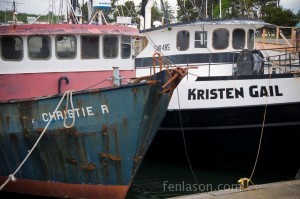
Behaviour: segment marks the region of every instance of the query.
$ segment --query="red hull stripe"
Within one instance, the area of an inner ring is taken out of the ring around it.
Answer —
[[[17,182],[10,182],[4,187],[3,191],[26,194],[41,196],[55,197],[64,198],[91,198],[96,199],[105,198],[124,199],[129,189],[129,186],[121,185],[99,185],[77,184],[69,184],[54,182],[47,182],[30,180],[22,179],[17,179]],[[0,176],[0,183],[2,184],[8,178],[6,177]]]
[[[64,81],[61,82],[61,92],[63,93],[68,90],[73,90],[78,91],[86,89],[92,89],[113,86],[113,80],[111,79],[113,75],[112,71],[95,71],[91,72],[64,72],[50,73],[16,74],[10,74],[0,75],[0,101],[4,101],[14,99],[21,99],[37,97],[58,94],[58,79],[63,76],[68,77],[69,81],[69,85]],[[123,84],[126,84],[129,78],[135,77],[135,73],[134,69],[129,71],[120,71],[120,75],[125,77]],[[94,85],[97,86],[90,87]]]

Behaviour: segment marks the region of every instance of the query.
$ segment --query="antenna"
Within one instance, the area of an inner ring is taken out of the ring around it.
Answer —
[[[13,23],[15,26],[18,22],[16,15],[18,14],[17,11],[17,5],[23,4],[25,3],[20,3],[15,1],[15,0],[11,1],[3,1],[7,3],[7,4],[11,4],[12,6],[11,10],[13,14]]]

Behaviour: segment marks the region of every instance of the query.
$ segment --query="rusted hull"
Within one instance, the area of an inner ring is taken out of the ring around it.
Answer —
[[[60,107],[54,112],[62,96],[53,96],[23,101],[15,100],[0,104],[0,171],[1,181],[14,172],[21,163],[37,141],[39,136],[44,135],[22,167],[16,174],[17,182],[10,181],[4,190],[16,192],[47,196],[81,198],[105,198],[124,198],[148,148],[154,137],[167,109],[173,90],[181,80],[176,80],[168,84],[171,77],[169,72],[164,71],[146,79],[146,83],[138,83],[121,87],[95,90],[75,93],[70,99],[74,104],[73,109],[69,104],[67,109],[66,98]],[[74,126],[67,128],[63,125],[66,117],[65,125],[69,126],[75,118]],[[44,130],[49,122],[48,129]],[[168,86],[163,86],[166,82]]]
[[[18,192],[23,194],[38,195],[44,195],[57,197],[62,198],[106,198],[104,199],[111,198],[125,198],[129,188],[129,186],[123,185],[93,185],[85,184],[87,185],[74,184],[70,184],[55,182],[48,182],[29,180],[23,179],[19,179],[13,183],[9,183],[4,189],[9,192],[14,192],[18,189]],[[2,184],[8,177],[0,177],[0,183]]]

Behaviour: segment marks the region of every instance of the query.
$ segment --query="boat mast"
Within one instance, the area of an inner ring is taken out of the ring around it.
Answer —
[[[18,21],[16,15],[18,14],[16,10],[16,2],[15,1],[11,2],[13,3],[13,10],[12,8],[13,14],[13,24],[16,25]]]
[[[72,24],[82,24],[82,10],[78,7],[79,3],[78,5],[78,0],[67,0],[67,9],[69,5],[70,9],[70,12],[67,11],[68,15],[68,22]]]
[[[145,29],[147,29],[151,28],[151,10],[153,6],[154,2],[153,0],[148,0],[147,4],[145,8]]]
[[[19,23],[17,17],[17,13],[18,15],[17,10],[17,4],[22,4],[24,3],[19,3],[14,0],[12,2],[4,1],[5,2],[10,3],[8,4],[12,4],[12,9],[11,9],[13,16],[13,24],[16,25]]]
[[[166,9],[163,1],[164,0],[161,0],[161,6],[163,10],[164,16],[164,20],[162,20],[166,22],[166,25],[169,25],[169,19],[167,11],[167,7]]]
[[[222,0],[220,0],[220,4],[219,2],[220,6],[220,15],[219,16],[221,20],[222,16]]]

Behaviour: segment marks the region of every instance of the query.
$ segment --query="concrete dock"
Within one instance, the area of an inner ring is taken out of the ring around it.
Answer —
[[[300,179],[296,179],[298,180],[285,181],[265,184],[250,186],[245,190],[233,189],[235,190],[222,190],[203,193],[188,195],[184,196],[174,197],[171,199],[207,199],[205,198],[212,199],[300,199]]]

